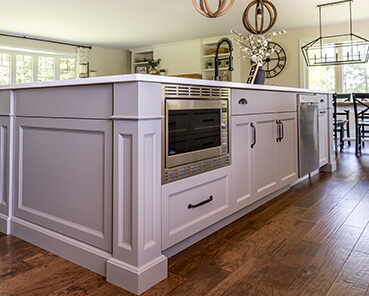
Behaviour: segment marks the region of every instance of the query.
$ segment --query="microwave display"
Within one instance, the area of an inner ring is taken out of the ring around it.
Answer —
[[[168,113],[168,155],[174,155],[220,146],[221,144],[221,110],[217,109],[201,109],[199,110],[170,110]]]

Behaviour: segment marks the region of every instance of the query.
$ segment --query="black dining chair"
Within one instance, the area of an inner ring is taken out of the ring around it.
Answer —
[[[368,133],[369,135],[369,93],[352,93],[353,98],[355,118],[356,141],[355,147],[355,151],[356,155],[360,154],[362,149],[365,145],[365,138]]]
[[[340,102],[346,102],[350,101],[352,95],[348,94],[334,94],[333,97],[333,107],[334,105],[333,119],[335,142],[335,149],[337,154],[337,147],[339,146],[342,151],[344,144],[344,134],[346,130],[347,138],[351,137],[350,136],[349,125],[349,110],[347,110],[337,111],[337,103]],[[337,143],[338,135],[339,133],[339,138],[340,140],[338,144]],[[348,145],[352,145],[349,139],[348,141]],[[339,116],[344,116],[344,118],[343,119],[338,117]]]

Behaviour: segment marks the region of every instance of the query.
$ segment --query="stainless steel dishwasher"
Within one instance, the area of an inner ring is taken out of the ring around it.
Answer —
[[[310,173],[319,168],[319,116],[318,112],[319,102],[319,97],[315,95],[302,94],[298,96],[298,114],[299,148],[299,177],[302,177]]]

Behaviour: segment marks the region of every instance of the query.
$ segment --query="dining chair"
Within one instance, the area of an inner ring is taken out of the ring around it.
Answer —
[[[362,149],[365,145],[365,140],[366,134],[369,134],[369,93],[352,93],[353,100],[355,119],[355,128],[356,136],[355,151],[356,155],[360,154]]]
[[[337,103],[340,101],[346,102],[350,101],[352,95],[348,94],[334,94],[333,97],[333,107],[334,105],[333,119],[335,142],[335,150],[337,154],[337,147],[339,146],[342,151],[344,144],[344,133],[346,130],[347,136],[348,139],[350,136],[349,127],[349,110],[347,110],[337,111]],[[339,138],[340,140],[338,145],[337,143],[338,135],[339,133]],[[346,117],[344,119],[340,118],[338,118],[338,116],[342,116]],[[351,142],[348,140],[348,144],[351,145]]]

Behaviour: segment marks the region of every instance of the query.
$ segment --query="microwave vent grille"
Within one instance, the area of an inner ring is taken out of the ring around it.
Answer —
[[[209,171],[226,166],[231,164],[230,154],[226,154],[226,155],[197,162],[174,168],[165,169],[163,176],[163,184],[169,183],[175,181],[206,172]]]
[[[164,92],[166,97],[181,97],[198,98],[217,99],[221,98],[230,99],[230,88],[217,88],[196,86],[176,85],[164,85]]]

